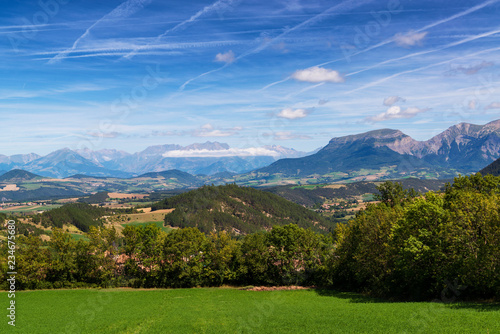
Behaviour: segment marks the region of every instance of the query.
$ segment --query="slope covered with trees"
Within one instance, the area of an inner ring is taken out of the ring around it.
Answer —
[[[283,225],[293,223],[305,228],[310,228],[319,232],[327,232],[332,229],[333,224],[323,217],[314,212],[274,194],[247,187],[241,187],[233,184],[222,186],[206,186],[164,200],[153,205],[151,210],[166,209],[176,209],[165,217],[165,224],[177,227],[196,227],[201,231],[205,233],[224,230],[238,234],[247,234],[262,230],[268,230],[275,225]]]
[[[29,172],[24,170],[16,169],[9,171],[0,176],[0,183],[15,183],[34,180],[42,179],[44,177]]]
[[[88,232],[90,226],[101,226],[101,220],[99,219],[109,211],[107,209],[95,206],[85,203],[73,203],[69,204],[66,204],[59,208],[53,209],[34,216],[33,220],[38,223],[39,222],[44,226],[50,226],[62,228],[64,224],[71,224],[75,226],[83,232]]]
[[[485,175],[490,174],[494,176],[500,176],[500,159],[497,159],[497,160],[493,162],[484,168],[479,172],[483,175]]]

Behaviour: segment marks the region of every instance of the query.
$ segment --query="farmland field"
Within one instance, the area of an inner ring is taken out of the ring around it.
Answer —
[[[350,293],[343,293],[326,290],[252,291],[229,288],[200,288],[196,289],[155,290],[112,289],[94,290],[51,290],[18,292],[16,296],[16,328],[7,325],[6,316],[0,326],[0,332],[37,333],[406,333],[498,333],[500,329],[500,304],[461,303],[455,304],[429,303],[395,303],[377,300]],[[8,301],[6,291],[0,294],[4,311]]]

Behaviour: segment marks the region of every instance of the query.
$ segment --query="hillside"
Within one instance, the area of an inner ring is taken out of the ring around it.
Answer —
[[[0,182],[3,183],[15,183],[29,181],[33,180],[42,179],[42,176],[26,171],[18,169],[15,169],[8,172],[7,172],[0,176]]]
[[[497,160],[487,166],[481,170],[480,170],[479,174],[480,173],[483,175],[490,174],[494,176],[500,176],[500,159],[497,159]]]
[[[500,157],[500,119],[483,125],[477,125],[466,123],[462,123],[455,125],[426,141],[417,141],[398,130],[388,129],[381,129],[359,134],[333,138],[324,148],[312,155],[301,158],[279,160],[269,166],[257,170],[255,174],[278,175],[284,177],[307,177],[315,174],[324,175],[339,172],[347,173],[346,178],[352,178],[358,172],[364,170],[371,170],[373,175],[380,172],[384,178],[397,178],[411,176],[427,178],[449,178],[459,173],[466,174],[472,173],[489,163]]]
[[[182,187],[189,187],[198,186],[202,184],[202,183],[197,177],[190,174],[189,173],[173,169],[175,170],[169,170],[158,172],[153,172],[142,174],[135,178],[136,179],[146,178],[147,179],[155,179],[166,180],[166,182],[174,182]]]
[[[318,203],[323,203],[327,200],[342,199],[342,200],[359,198],[361,196],[372,195],[378,193],[376,186],[381,182],[369,182],[363,181],[350,183],[329,185],[303,186],[288,185],[271,187],[262,190],[273,193],[293,202],[304,206],[311,207]],[[420,193],[425,193],[429,191],[437,191],[444,187],[446,180],[422,180],[414,178],[410,178],[396,181],[401,183],[404,189],[414,189]]]
[[[173,212],[165,216],[165,224],[177,227],[196,227],[206,234],[213,231],[225,230],[237,234],[247,234],[262,230],[268,230],[275,225],[283,225],[294,223],[304,228],[308,228],[323,233],[331,230],[333,224],[314,212],[274,194],[247,187],[241,187],[233,184],[222,186],[205,186],[161,201],[152,206],[153,210],[176,208]]]
[[[363,134],[346,136],[332,139],[329,144],[315,154],[306,157],[294,159],[283,159],[259,170],[261,172],[273,174],[280,173],[286,176],[306,176],[314,174],[323,175],[336,172],[350,172],[362,169],[378,169],[384,167],[397,166],[398,171],[402,174],[407,171],[412,171],[418,167],[430,167],[418,158],[408,154],[401,154],[390,149],[386,144],[401,139],[403,135],[400,131],[388,129],[382,129],[368,132]]]

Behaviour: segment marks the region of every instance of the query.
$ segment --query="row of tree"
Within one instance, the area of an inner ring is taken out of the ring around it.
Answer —
[[[397,299],[428,299],[448,297],[446,291],[472,298],[500,298],[500,178],[476,176],[459,177],[441,193],[428,192],[424,197],[403,189],[400,184],[386,183],[379,187],[379,203],[370,205],[347,224],[339,224],[333,233],[325,235],[291,224],[247,235],[243,238],[236,239],[224,231],[205,234],[192,227],[174,230],[166,234],[156,226],[127,226],[120,237],[114,229],[91,226],[87,240],[75,240],[59,229],[54,229],[51,240],[43,246],[41,239],[35,236],[21,237],[16,253],[19,287],[27,289],[85,286],[180,287],[235,285],[313,285],[354,290]],[[7,247],[3,244],[2,269],[6,269]]]

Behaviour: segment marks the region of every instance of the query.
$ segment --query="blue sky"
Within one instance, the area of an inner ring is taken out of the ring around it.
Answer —
[[[367,0],[331,1],[300,0],[284,1],[229,0],[209,1],[175,1],[141,0],[117,1],[40,0],[42,1],[2,1],[0,36],[0,110],[2,123],[0,154],[31,153],[46,154],[62,147],[99,149],[112,148],[135,152],[156,144],[182,144],[210,141],[226,142],[236,149],[274,144],[307,151],[326,145],[331,138],[381,128],[399,129],[418,140],[427,140],[455,123],[464,122],[482,124],[500,118],[499,58],[500,54],[500,1],[410,1],[406,0],[372,1]]]

